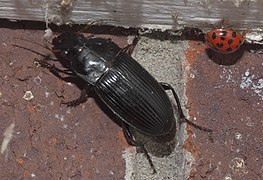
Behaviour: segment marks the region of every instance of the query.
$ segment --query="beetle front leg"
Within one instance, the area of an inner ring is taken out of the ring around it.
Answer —
[[[134,146],[136,146],[136,148],[139,148],[145,155],[150,165],[153,170],[154,175],[157,172],[152,161],[150,156],[149,156],[148,152],[142,143],[137,142],[134,138],[134,137],[131,133],[129,129],[129,125],[124,122],[122,122],[122,126],[124,134],[125,137],[129,145]]]
[[[186,118],[182,110],[180,101],[178,96],[173,88],[170,84],[162,82],[159,82],[160,84],[164,89],[165,90],[171,90],[176,101],[178,109],[179,115],[179,123],[181,123],[185,122],[190,125],[198,129],[205,131],[212,132],[212,130],[208,128],[203,127],[196,124]]]
[[[75,107],[81,104],[82,103],[86,102],[88,98],[87,88],[88,90],[90,87],[90,85],[86,85],[84,89],[82,89],[81,94],[79,98],[68,102],[61,102],[61,104],[64,104],[68,107]]]
[[[62,70],[58,68],[54,65],[52,65],[47,62],[46,61],[35,58],[34,63],[36,66],[40,66],[47,69],[53,74],[59,78],[63,80],[67,81],[66,79],[69,77],[64,77],[59,74],[60,73],[62,73],[70,76],[71,77],[78,77],[70,70]]]

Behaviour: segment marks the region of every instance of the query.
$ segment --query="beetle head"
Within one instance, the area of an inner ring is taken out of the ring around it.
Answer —
[[[53,46],[53,50],[56,51],[67,51],[74,48],[75,47],[81,45],[85,42],[85,38],[84,35],[75,33],[73,32],[67,32],[60,34],[58,37],[54,38],[52,42]]]

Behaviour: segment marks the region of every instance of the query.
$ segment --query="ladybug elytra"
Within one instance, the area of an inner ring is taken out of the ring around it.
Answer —
[[[206,41],[210,48],[211,48],[217,52],[225,54],[229,54],[234,52],[242,45],[244,41],[244,37],[238,32],[230,29],[215,29],[217,30],[212,30],[208,32],[207,33],[205,36]]]

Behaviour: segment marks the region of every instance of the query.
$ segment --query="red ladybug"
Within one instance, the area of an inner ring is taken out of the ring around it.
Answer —
[[[212,30],[208,32],[207,33],[205,36],[206,41],[210,48],[211,48],[217,52],[225,54],[229,54],[234,52],[242,45],[244,41],[244,37],[238,32],[230,29],[215,29],[217,30]]]

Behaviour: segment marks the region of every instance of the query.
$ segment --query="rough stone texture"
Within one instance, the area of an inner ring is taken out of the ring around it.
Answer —
[[[146,142],[146,146],[157,169],[157,174],[153,175],[148,163],[142,153],[136,153],[135,148],[128,146],[122,132],[121,128],[112,121],[112,113],[95,97],[75,108],[70,108],[59,104],[62,100],[66,101],[78,98],[83,82],[68,83],[61,81],[47,70],[33,66],[34,57],[42,58],[37,54],[24,49],[13,47],[14,43],[44,54],[53,54],[43,47],[16,38],[21,38],[40,43],[45,44],[42,38],[44,32],[37,27],[33,27],[21,26],[10,26],[11,29],[0,28],[0,100],[1,104],[0,115],[0,132],[2,140],[5,131],[11,124],[15,124],[10,143],[0,157],[0,179],[27,179],[31,178],[42,179],[165,179],[228,179],[262,179],[263,154],[262,125],[263,116],[262,109],[263,64],[261,51],[262,47],[244,45],[241,50],[234,54],[222,55],[206,49],[205,45],[200,41],[192,41],[171,39],[167,41],[156,40],[143,37],[135,49],[134,56],[144,66],[160,81],[171,83],[181,98],[183,109],[189,111],[190,119],[202,126],[210,128],[214,131],[211,135],[187,125],[179,127],[175,138],[168,144],[154,142],[145,137],[137,136]],[[127,37],[103,36],[110,37],[123,48],[127,43]],[[34,98],[27,101],[23,97],[27,91],[31,91]],[[54,63],[60,67],[59,62]]]
[[[245,45],[241,50],[234,54],[224,55],[215,53],[209,50],[205,51],[205,45],[192,41],[186,55],[190,67],[189,76],[189,80],[187,84],[187,91],[189,114],[200,123],[214,130],[209,141],[205,134],[196,130],[193,138],[197,148],[192,152],[198,160],[192,170],[192,179],[263,179],[263,174],[262,169],[263,161],[262,157],[263,153],[262,125],[263,121],[263,90],[263,67],[262,54],[252,53],[253,46]],[[250,49],[251,52],[245,51]]]
[[[42,41],[43,31],[29,30],[12,30],[2,28],[0,38],[1,45],[0,54],[0,90],[1,94],[0,127],[1,140],[4,131],[11,123],[15,123],[13,136],[5,152],[1,156],[1,160],[0,167],[1,171],[0,179],[26,179],[32,177],[40,179],[123,179],[124,175],[125,164],[122,158],[122,154],[123,148],[127,146],[123,136],[121,128],[116,125],[100,107],[102,103],[97,103],[94,98],[89,98],[87,102],[75,108],[69,108],[60,104],[61,100],[67,101],[78,98],[80,94],[80,90],[72,83],[66,83],[60,80],[47,70],[42,68],[35,67],[33,61],[35,57],[40,58],[40,56],[30,51],[12,46],[13,45],[20,45],[44,54],[52,53],[42,47],[16,38],[22,38],[42,44],[46,44]],[[34,98],[28,101],[22,98],[26,91],[32,91]],[[121,42],[121,47],[126,43],[126,37],[117,37],[113,40]]]

